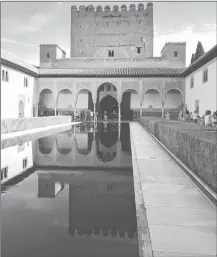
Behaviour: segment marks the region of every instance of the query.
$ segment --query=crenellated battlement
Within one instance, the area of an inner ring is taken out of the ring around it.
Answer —
[[[92,14],[103,13],[107,14],[110,13],[114,13],[131,12],[129,13],[135,12],[139,13],[144,12],[149,13],[153,13],[152,7],[153,9],[153,5],[150,1],[146,6],[146,10],[143,3],[139,3],[137,6],[134,4],[130,4],[129,8],[124,4],[120,6],[116,5],[113,6],[107,5],[103,8],[100,4],[96,8],[92,5],[87,6],[83,5],[81,5],[77,8],[76,4],[71,7],[72,12],[74,12],[80,15],[84,15],[89,13]]]
[[[180,41],[182,42],[166,42],[165,45],[173,44],[176,45],[186,45],[186,42],[182,41],[184,42]]]

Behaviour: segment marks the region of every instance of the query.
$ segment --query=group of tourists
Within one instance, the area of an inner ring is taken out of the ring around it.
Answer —
[[[202,116],[199,115],[197,111],[194,111],[194,113],[190,112],[187,110],[183,111],[180,111],[179,115],[178,120],[183,121],[189,122],[193,122],[200,125],[211,126],[217,126],[217,111],[213,112],[213,115],[212,112],[210,110],[206,110],[205,114]]]
[[[98,118],[98,114],[96,111],[94,114],[94,112],[90,110],[86,110],[84,111],[77,111],[76,114],[76,120],[89,121],[94,121],[96,122]]]

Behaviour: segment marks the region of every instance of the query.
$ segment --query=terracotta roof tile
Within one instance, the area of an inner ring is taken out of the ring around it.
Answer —
[[[182,72],[186,69],[184,68],[152,68],[148,67],[150,68],[95,68],[89,69],[91,68],[75,69],[39,69],[39,76],[41,77],[54,76],[60,77],[64,76],[73,77],[80,77],[84,76],[93,77],[97,76],[104,77],[140,77],[159,76],[163,77],[164,76],[176,76],[181,77]]]

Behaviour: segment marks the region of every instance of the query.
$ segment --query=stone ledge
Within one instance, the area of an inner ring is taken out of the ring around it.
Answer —
[[[22,131],[39,128],[49,126],[62,124],[71,122],[71,116],[49,116],[45,117],[37,117],[27,118],[7,119],[1,120],[1,134],[11,133],[15,132]]]
[[[197,175],[216,193],[217,191],[217,172],[216,168],[217,154],[217,146],[216,142],[217,138],[216,131],[205,131],[199,126],[195,124],[184,123],[176,121],[170,121],[153,117],[142,117],[140,120],[141,124],[145,126],[151,133],[190,169]]]

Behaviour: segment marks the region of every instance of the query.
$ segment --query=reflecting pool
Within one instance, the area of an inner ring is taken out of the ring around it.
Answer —
[[[139,257],[133,176],[131,154],[129,124],[125,123],[120,124],[116,123],[83,123],[60,132],[40,137],[31,141],[23,140],[22,144],[13,144],[9,147],[5,147],[1,152],[2,161],[1,166],[2,183],[1,208],[1,237],[2,257],[15,257],[19,256],[36,257],[72,257]],[[5,177],[5,169],[8,171]]]

